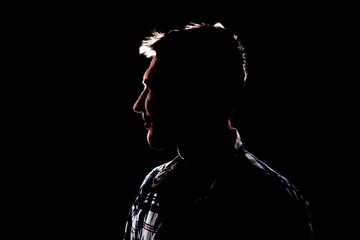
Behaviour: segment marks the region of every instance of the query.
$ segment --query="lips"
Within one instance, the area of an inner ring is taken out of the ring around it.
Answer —
[[[151,122],[149,117],[143,117],[144,125],[145,128],[149,128],[151,124],[150,125]]]

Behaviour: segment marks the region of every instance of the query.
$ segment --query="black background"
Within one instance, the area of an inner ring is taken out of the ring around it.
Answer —
[[[112,5],[61,5],[41,6],[41,10],[27,12],[26,18],[16,19],[17,27],[12,30],[20,35],[14,39],[17,50],[12,56],[23,65],[17,71],[22,81],[16,82],[17,96],[22,96],[18,110],[20,115],[15,122],[18,130],[11,136],[23,146],[13,151],[16,172],[12,180],[18,184],[15,190],[21,197],[14,197],[18,211],[11,216],[28,227],[18,233],[50,239],[58,237],[71,237],[105,239],[121,239],[124,230],[126,217],[139,186],[147,173],[154,167],[173,158],[175,153],[171,151],[155,151],[148,148],[146,141],[146,133],[140,116],[131,110],[142,87],[141,82],[143,73],[149,63],[149,59],[139,55],[138,50],[142,40],[155,29],[163,31],[192,22],[220,22],[240,37],[248,54],[249,74],[243,110],[235,112],[233,126],[237,128],[247,149],[298,186],[310,203],[313,213],[313,224],[319,240],[346,232],[340,225],[343,221],[343,199],[352,199],[351,191],[346,188],[351,179],[346,166],[347,153],[352,147],[347,140],[353,115],[352,96],[349,81],[344,75],[349,67],[346,54],[349,20],[338,17],[342,10],[334,6],[292,5],[230,6],[218,5],[210,7],[191,8],[185,4],[161,7],[140,2],[138,6]]]

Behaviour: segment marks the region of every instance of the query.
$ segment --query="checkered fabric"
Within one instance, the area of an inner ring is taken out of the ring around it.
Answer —
[[[174,160],[154,168],[145,178],[139,189],[138,194],[130,210],[125,230],[124,240],[170,240],[175,239],[177,234],[180,236],[182,232],[189,224],[180,224],[175,220],[168,220],[175,225],[180,225],[170,228],[178,232],[172,232],[174,237],[166,237],[162,232],[166,225],[166,219],[176,219],[164,217],[169,211],[160,208],[171,209],[176,207],[169,207],[165,197],[161,199],[161,187],[172,182],[171,177],[176,175],[175,179],[185,175],[179,175],[179,169],[184,169],[184,159],[179,155]],[[248,232],[245,234],[255,234],[257,228],[260,232],[263,229],[261,219],[253,221],[260,226],[249,233],[247,227],[241,228],[243,221],[250,221],[248,217],[242,219],[242,213],[247,211],[247,209],[254,208],[256,213],[264,213],[265,218],[269,215],[277,215],[275,207],[269,207],[265,208],[267,199],[257,201],[253,204],[254,200],[249,204],[237,203],[241,202],[236,195],[240,195],[245,192],[245,196],[251,194],[243,187],[236,188],[231,188],[229,195],[227,201],[221,200],[221,202],[227,210],[225,212],[234,211],[234,214],[223,214],[232,217],[232,219],[220,219],[221,222],[228,222],[239,221],[238,224],[229,223],[225,225],[217,224],[217,215],[211,213],[212,207],[203,212],[196,210],[202,206],[215,206],[210,204],[206,205],[206,199],[211,199],[212,192],[216,192],[217,181],[215,179],[208,184],[208,188],[191,201],[184,200],[180,197],[176,206],[180,206],[182,200],[184,204],[196,206],[192,208],[183,208],[172,215],[180,215],[188,210],[201,212],[199,215],[205,215],[207,219],[203,220],[201,216],[199,221],[203,222],[209,219],[215,218],[205,224],[193,224],[199,228],[195,230],[202,239],[220,239],[215,236],[215,228],[224,228],[216,232],[224,232],[224,236],[232,236],[232,239],[243,239],[242,232]],[[306,238],[296,237],[290,239],[313,239],[313,235],[309,205],[297,188],[287,179],[276,172],[263,162],[258,159],[252,154],[246,151],[240,140],[241,139],[235,128],[236,138],[234,144],[235,149],[234,158],[237,161],[246,163],[256,172],[255,176],[266,176],[264,182],[270,193],[269,199],[278,193],[273,189],[281,189],[288,194],[289,199],[306,212],[306,217],[294,214],[279,218],[306,218]],[[277,231],[273,227],[264,234],[268,234],[271,240],[273,236],[277,237],[276,233],[272,235],[271,230]],[[239,181],[245,182],[253,177],[249,175],[245,179],[239,177]],[[283,224],[285,226],[288,220],[280,220],[279,225]],[[246,205],[243,210],[238,210],[239,206]],[[232,227],[229,231],[228,226],[238,226],[236,230]],[[271,213],[266,211],[270,208],[275,208]],[[297,230],[289,230],[295,236]],[[194,239],[187,235],[184,239]],[[213,230],[214,228],[214,234],[207,234]],[[256,191],[251,190],[253,196]],[[208,226],[210,222],[214,227]],[[245,216],[252,216],[252,214],[244,215]],[[297,219],[293,222],[301,221]],[[182,195],[187,192],[183,191]],[[264,210],[260,209],[264,206]],[[280,237],[276,239],[284,239]]]

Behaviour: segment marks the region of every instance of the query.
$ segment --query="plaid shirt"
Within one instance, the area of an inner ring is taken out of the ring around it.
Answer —
[[[145,178],[139,189],[137,197],[130,210],[125,230],[124,240],[144,240],[201,239],[239,239],[246,238],[251,235],[255,239],[266,237],[270,239],[313,239],[313,235],[309,205],[295,186],[288,180],[250,153],[246,151],[240,140],[238,132],[234,128],[235,136],[235,144],[234,159],[242,166],[237,169],[229,167],[230,175],[236,175],[235,183],[221,193],[221,185],[216,178],[205,184],[205,188],[198,187],[195,182],[186,185],[184,171],[184,159],[179,155],[174,160],[154,168]],[[189,194],[193,197],[183,197]],[[181,188],[184,184],[187,188]],[[244,169],[243,174],[240,169]]]

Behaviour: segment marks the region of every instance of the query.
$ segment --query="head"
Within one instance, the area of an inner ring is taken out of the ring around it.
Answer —
[[[158,149],[177,146],[184,141],[188,141],[206,133],[220,131],[230,127],[231,115],[246,80],[247,75],[244,48],[237,37],[229,32],[218,22],[216,25],[200,24],[187,25],[182,30],[173,30],[166,33],[153,32],[153,35],[144,40],[140,48],[140,54],[152,59],[150,64],[143,77],[144,88],[134,106],[134,111],[142,114],[148,133],[148,141],[150,146]]]

